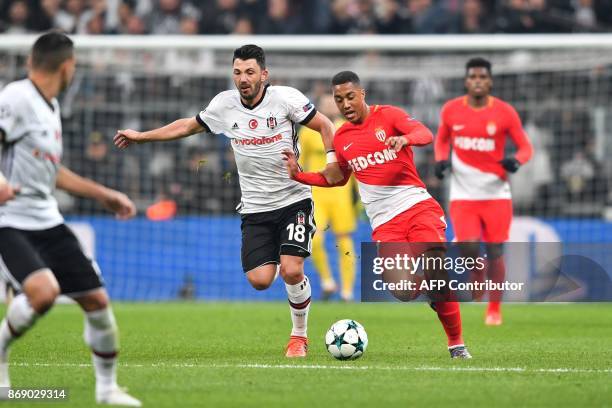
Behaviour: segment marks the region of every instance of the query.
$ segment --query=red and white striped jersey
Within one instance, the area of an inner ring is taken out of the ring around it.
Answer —
[[[511,105],[497,98],[489,96],[487,105],[481,108],[474,108],[469,106],[466,95],[448,101],[441,110],[441,118],[435,144],[435,161],[448,160],[452,145],[451,160],[452,164],[450,194],[450,200],[474,200],[511,199],[511,194],[506,171],[498,161],[503,160],[507,135],[511,138],[518,148],[515,158],[522,164],[528,161],[532,154],[532,147],[523,129],[519,115]]]
[[[434,136],[426,127],[399,108],[387,105],[372,105],[370,109],[370,113],[364,122],[358,125],[347,122],[337,130],[334,140],[334,146],[340,167],[350,167],[358,183],[361,198],[373,229],[420,202],[431,198],[418,174],[414,162],[411,146],[406,146],[397,152],[383,143],[388,137],[406,135],[410,145],[424,145],[432,142]]]

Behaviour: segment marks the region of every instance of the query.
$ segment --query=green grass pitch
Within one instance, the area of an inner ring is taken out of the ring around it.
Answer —
[[[571,305],[504,305],[505,324],[499,328],[483,326],[483,305],[463,305],[464,336],[474,357],[471,361],[453,361],[449,358],[442,329],[435,315],[426,304],[343,304],[314,302],[311,310],[309,327],[310,354],[300,361],[284,359],[283,354],[289,331],[289,312],[286,303],[206,303],[114,304],[121,332],[119,382],[148,407],[337,407],[362,406],[446,407],[612,407],[612,305],[589,304]],[[24,407],[59,406],[82,407],[95,406],[93,394],[93,374],[88,351],[82,340],[82,315],[75,306],[59,305],[40,321],[35,328],[14,345],[11,356],[12,386],[19,388],[65,387],[69,393],[68,402],[5,402],[6,406]],[[368,333],[370,342],[364,357],[355,361],[342,362],[331,359],[324,347],[324,333],[333,322],[342,318],[351,318],[363,323]]]

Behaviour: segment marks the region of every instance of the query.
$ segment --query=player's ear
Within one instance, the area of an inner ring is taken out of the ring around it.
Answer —
[[[26,66],[27,70],[31,70],[32,68],[32,59],[31,55],[28,55],[26,63]]]
[[[263,69],[265,70],[262,70],[261,78],[262,82],[266,82],[268,79],[269,75],[269,71],[267,69]]]

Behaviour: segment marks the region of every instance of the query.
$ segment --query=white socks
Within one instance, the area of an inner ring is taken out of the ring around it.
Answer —
[[[13,300],[8,308],[5,318],[0,325],[0,362],[6,362],[9,345],[18,337],[27,331],[34,323],[39,315],[33,310],[24,294],[18,294]]]
[[[110,307],[104,309],[86,313],[84,336],[85,342],[91,347],[93,364],[95,369],[96,383],[96,393],[104,392],[116,387],[116,365],[118,346],[118,330],[114,316]]]
[[[311,287],[308,278],[304,275],[304,280],[298,284],[292,285],[285,283],[291,314],[293,326],[291,334],[293,336],[307,337],[307,321],[311,298]]]

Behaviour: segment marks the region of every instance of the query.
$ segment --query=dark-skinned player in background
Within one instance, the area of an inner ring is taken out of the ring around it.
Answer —
[[[532,157],[533,149],[523,129],[519,115],[511,105],[491,95],[493,83],[490,61],[480,58],[474,58],[467,61],[465,83],[467,94],[446,102],[441,111],[441,118],[435,144],[436,174],[442,180],[447,169],[451,168],[450,197],[450,215],[457,241],[461,242],[462,256],[475,258],[479,255],[481,239],[486,243],[487,260],[485,269],[480,272],[474,270],[472,279],[481,282],[487,277],[494,282],[502,282],[505,277],[505,266],[503,258],[503,243],[508,240],[512,216],[512,204],[508,173],[514,173]],[[501,307],[502,291],[490,291],[485,320],[486,325],[502,325]],[[505,149],[507,135],[518,148],[514,155],[505,157]],[[473,293],[477,300],[485,293]]]

